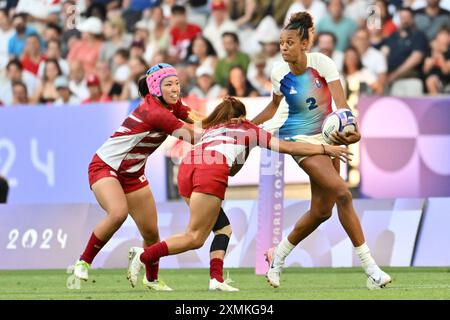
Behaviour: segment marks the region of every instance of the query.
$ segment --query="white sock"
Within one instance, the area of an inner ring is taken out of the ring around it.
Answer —
[[[370,253],[370,250],[366,243],[365,243],[358,247],[354,247],[356,253],[360,259],[362,268],[367,271],[368,268],[376,266],[376,263]]]
[[[285,259],[295,247],[286,237],[280,242],[276,248],[275,253],[274,264],[280,266],[284,264]]]

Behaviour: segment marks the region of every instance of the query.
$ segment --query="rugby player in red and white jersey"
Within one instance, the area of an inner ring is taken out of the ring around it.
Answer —
[[[246,110],[241,101],[227,96],[203,122],[204,133],[199,141],[183,160],[179,168],[178,179],[179,192],[188,204],[190,208],[190,220],[185,233],[172,236],[165,240],[152,245],[146,248],[143,253],[134,257],[129,264],[129,273],[133,273],[142,262],[148,271],[161,257],[177,254],[202,247],[217,220],[228,183],[228,177],[237,173],[244,163],[251,149],[256,146],[294,155],[301,156],[324,154],[339,158],[344,161],[349,159],[350,153],[344,148],[336,146],[283,141],[276,138],[266,131],[245,120]],[[241,123],[230,123],[230,119],[242,118]],[[216,284],[216,279],[210,279],[210,288]]]
[[[135,221],[144,240],[144,246],[148,246],[160,240],[157,225],[157,213],[154,199],[144,172],[147,158],[164,142],[168,135],[193,138],[193,129],[187,123],[192,123],[198,116],[180,101],[180,86],[176,71],[170,64],[158,64],[149,69],[146,77],[141,79],[139,83],[139,90],[144,100],[124,121],[115,133],[98,149],[89,166],[89,182],[99,204],[106,211],[107,215],[94,229],[84,251],[74,267],[74,274],[78,279],[88,280],[88,271],[93,260],[97,254],[124,222],[129,214]],[[172,289],[158,279],[158,260],[149,268],[143,280],[144,284],[151,289],[168,291]],[[213,241],[211,252],[212,257],[221,257],[222,261],[228,244],[221,239]],[[219,231],[230,223],[221,208],[215,231]],[[221,278],[223,263],[211,260],[211,274],[218,274]],[[128,278],[134,288],[137,281],[137,276]],[[141,248],[132,248],[130,255],[144,250]]]

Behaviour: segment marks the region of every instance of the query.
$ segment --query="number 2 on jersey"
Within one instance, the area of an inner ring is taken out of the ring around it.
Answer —
[[[309,110],[313,110],[319,106],[316,103],[316,99],[312,97],[311,97],[307,99],[306,98],[306,103],[310,104],[309,105],[308,108]]]

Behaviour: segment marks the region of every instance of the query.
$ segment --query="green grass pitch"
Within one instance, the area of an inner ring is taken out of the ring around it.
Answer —
[[[411,268],[384,268],[393,277],[393,283],[386,289],[371,291],[367,290],[365,286],[366,279],[361,268],[286,268],[283,274],[281,287],[274,289],[270,287],[263,276],[256,276],[253,269],[226,269],[235,283],[232,283],[242,291],[236,293],[212,292],[207,290],[209,275],[207,269],[160,270],[160,276],[176,291],[170,292],[155,292],[144,287],[140,280],[136,288],[131,288],[126,278],[126,269],[91,269],[89,282],[82,282],[79,290],[67,288],[66,281],[68,276],[64,270],[17,270],[13,271],[5,270],[0,271],[0,299],[16,300],[21,299],[60,299],[80,300],[103,299],[138,299],[155,300],[159,299],[176,300],[207,300],[211,299],[224,300],[233,299],[274,300],[278,299],[289,300],[312,300],[319,299],[323,300],[372,299],[450,299],[450,268],[442,268],[409,267]]]

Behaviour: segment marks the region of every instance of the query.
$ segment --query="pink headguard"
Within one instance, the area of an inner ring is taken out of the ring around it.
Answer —
[[[172,65],[164,63],[160,63],[150,68],[147,72],[147,76],[146,80],[149,91],[149,93],[155,96],[160,97],[162,96],[161,86],[161,82],[167,77],[172,76],[177,76],[176,69]]]

